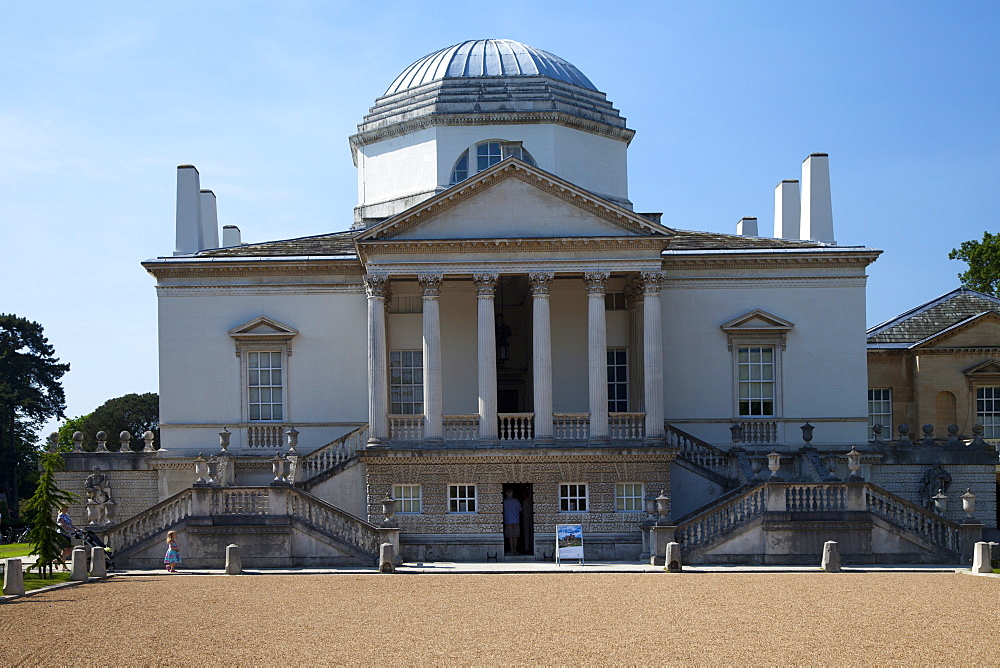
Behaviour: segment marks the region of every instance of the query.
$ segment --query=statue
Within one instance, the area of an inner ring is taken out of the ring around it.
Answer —
[[[110,482],[107,475],[101,471],[98,466],[93,466],[93,472],[86,479],[84,485],[87,497],[86,508],[86,513],[91,525],[110,523],[108,504],[116,505],[112,497]]]
[[[952,481],[952,477],[948,472],[944,470],[941,464],[937,463],[934,467],[928,470],[921,479],[920,500],[923,507],[930,509],[934,509],[934,497],[939,494],[945,494]]]

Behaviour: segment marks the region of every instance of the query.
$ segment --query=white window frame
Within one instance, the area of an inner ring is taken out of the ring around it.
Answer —
[[[286,370],[287,366],[284,362],[285,352],[271,347],[259,350],[248,350],[244,353],[246,358],[245,391],[246,395],[247,421],[255,423],[283,423],[286,419],[285,403],[286,389]],[[260,399],[253,401],[254,389],[260,394],[266,391],[272,396],[276,388],[280,394],[280,400],[263,402]],[[254,406],[262,407],[269,406],[272,417],[265,418],[252,416]],[[267,367],[259,367],[260,355],[267,355]],[[260,380],[263,373],[268,373],[268,384],[261,384]],[[278,373],[279,382],[274,385],[273,380],[275,369]],[[273,417],[275,405],[279,410],[281,414],[278,418]],[[258,379],[256,385],[251,381],[256,371]],[[255,360],[259,366],[254,366]]]
[[[976,422],[983,426],[983,439],[1000,439],[1000,386],[986,385],[979,385],[975,388],[975,408]]]
[[[773,418],[778,416],[777,403],[777,352],[775,346],[768,344],[741,344],[736,346],[735,356],[736,370],[735,384],[736,396],[736,416],[740,418]],[[766,362],[762,360],[754,361],[752,356],[756,353],[763,357],[765,351],[769,352],[770,360]],[[754,402],[760,404],[761,413],[753,413]],[[763,412],[765,401],[770,401],[770,412]],[[761,394],[757,397],[752,396],[754,387],[760,388]],[[740,359],[745,351],[749,359],[745,362]],[[761,372],[759,378],[752,377],[756,369]],[[743,402],[747,402],[748,412],[743,411]],[[770,389],[770,396],[765,396],[764,388]],[[741,374],[746,369],[747,378],[743,378]],[[747,391],[747,397],[743,396],[744,385]],[[766,371],[770,372],[771,378],[766,378]]]
[[[483,171],[509,157],[515,157],[533,166],[537,166],[537,162],[528,150],[524,149],[522,142],[498,139],[494,138],[478,142],[461,152],[457,157],[449,174],[449,186],[455,185]],[[480,170],[479,166],[479,147],[498,144],[498,152],[485,154],[488,164]],[[465,176],[460,176],[459,164],[465,159],[465,167],[461,171]],[[492,164],[489,158],[498,158]]]
[[[478,492],[477,485],[466,483],[448,483],[448,514],[476,514],[478,511]]]
[[[397,502],[397,508],[396,512],[399,514],[422,514],[422,486],[418,484],[394,484],[392,494]]]
[[[292,355],[292,341],[299,332],[294,328],[266,316],[259,316],[251,320],[227,331],[235,345],[235,353],[239,361],[238,381],[243,422],[258,424],[278,424],[291,422],[291,397],[292,379],[291,366],[287,361]],[[249,352],[276,352],[281,352],[282,368],[282,420],[250,420]]]
[[[615,483],[615,508],[616,512],[640,512],[644,511],[645,495],[644,484],[635,482],[625,482],[623,483]]]
[[[794,327],[794,323],[760,309],[756,309],[719,326],[727,336],[729,350],[731,354],[732,384],[732,413],[735,421],[760,419],[769,420],[780,419],[783,415],[783,384],[782,359],[788,335]],[[771,415],[743,415],[740,411],[739,382],[739,351],[740,347],[771,347],[773,351],[773,407]]]
[[[583,513],[588,512],[589,505],[588,500],[588,487],[587,483],[559,483],[559,513]]]
[[[629,388],[630,380],[628,347],[607,347],[607,375],[608,409],[609,413],[629,412],[630,396]],[[612,356],[617,357],[620,352],[624,355],[624,360],[620,365]],[[624,370],[624,380],[618,380],[618,370]],[[619,398],[620,392],[624,392],[624,399]],[[620,403],[624,403],[624,407],[619,405],[611,406]]]
[[[401,349],[389,351],[389,413],[395,415],[424,415],[423,379],[423,350],[418,350]],[[412,388],[414,400],[407,400],[402,399],[406,388]],[[401,362],[398,367],[393,367],[393,358],[397,354]],[[399,380],[394,382],[393,377],[394,368],[399,370]],[[412,363],[404,367],[403,362],[409,354]],[[402,382],[408,370],[410,374],[411,382]],[[413,360],[419,354],[420,363],[416,364]],[[398,400],[394,398],[396,393],[398,389]]]
[[[883,428],[882,438],[891,440],[893,432],[892,415],[892,388],[868,388],[868,436],[870,441],[875,439],[873,428],[875,424],[880,424]],[[873,409],[887,409],[888,410],[875,410]]]

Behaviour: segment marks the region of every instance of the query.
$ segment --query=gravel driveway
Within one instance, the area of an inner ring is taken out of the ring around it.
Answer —
[[[167,576],[123,577],[23,598],[0,606],[0,664],[146,665],[413,664],[595,664],[731,663],[744,664],[998,664],[1000,579],[936,573],[748,574],[594,574],[413,575]]]

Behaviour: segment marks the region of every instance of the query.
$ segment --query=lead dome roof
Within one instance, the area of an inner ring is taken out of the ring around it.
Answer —
[[[415,61],[396,77],[384,94],[377,99],[358,127],[358,132],[350,140],[352,149],[428,126],[485,125],[556,123],[630,143],[634,134],[618,111],[582,72],[569,62],[553,54],[512,40],[490,39],[465,41],[434,52]]]
[[[386,90],[385,95],[390,95],[445,78],[474,77],[485,77],[545,76],[597,92],[596,88],[580,70],[566,60],[548,52],[513,40],[502,39],[466,40],[465,41],[442,49],[417,60],[403,71]]]

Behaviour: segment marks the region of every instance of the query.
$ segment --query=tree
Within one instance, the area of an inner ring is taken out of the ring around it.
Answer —
[[[105,431],[108,436],[108,447],[113,450],[118,447],[120,432],[127,431],[132,435],[131,446],[132,450],[142,450],[144,443],[142,436],[146,430],[154,432],[154,441],[159,443],[159,413],[158,394],[154,393],[136,394],[132,393],[108,400],[90,414],[69,420],[59,429],[59,440],[62,451],[71,450],[73,446],[72,435],[76,430],[84,433],[84,449],[91,450],[96,447],[96,432]]]
[[[31,526],[27,541],[33,545],[31,554],[38,557],[33,567],[40,576],[47,577],[51,576],[53,564],[62,561],[63,538],[54,520],[54,516],[61,506],[70,504],[75,500],[76,496],[61,489],[56,485],[54,472],[64,468],[64,460],[58,452],[47,452],[41,455],[42,472],[34,494],[25,504],[25,510],[32,515]]]
[[[70,369],[69,364],[60,364],[39,324],[11,314],[0,314],[0,490],[6,495],[12,517],[19,518],[19,492],[18,487],[19,469],[30,469],[32,458],[38,458],[34,443],[36,430],[49,418],[64,416],[65,398],[60,379]]]
[[[963,242],[958,249],[952,249],[947,257],[952,260],[958,259],[965,261],[968,265],[968,270],[957,275],[964,287],[1000,298],[1000,233],[992,234],[985,232],[982,241],[971,240]]]

